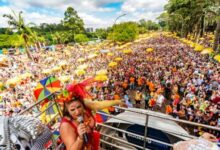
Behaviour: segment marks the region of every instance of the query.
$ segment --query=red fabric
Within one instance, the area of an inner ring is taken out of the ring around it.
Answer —
[[[71,84],[67,86],[68,93],[69,92],[70,92],[74,95],[72,96],[77,96],[81,98],[82,99],[84,99],[86,97],[91,97],[91,95],[86,91],[85,87],[89,85],[94,82],[94,79],[92,78],[88,78],[90,79],[87,79],[80,83],[75,84]]]
[[[99,150],[100,140],[100,133],[98,131],[94,131],[93,134],[94,141],[93,142],[93,150]]]
[[[216,96],[216,97],[212,99],[212,102],[216,104],[220,102],[220,96]]]
[[[92,130],[92,132],[88,134],[89,138],[89,143],[88,143],[91,147],[92,145],[91,150],[97,150],[99,149],[100,139],[100,133],[97,131]],[[77,127],[74,123],[64,117],[65,118],[62,118],[61,124],[65,122],[69,124],[74,128],[75,132],[75,133],[78,137]],[[86,113],[87,116],[91,116],[93,119],[96,125],[96,121],[95,118],[92,114],[90,110],[87,110]]]

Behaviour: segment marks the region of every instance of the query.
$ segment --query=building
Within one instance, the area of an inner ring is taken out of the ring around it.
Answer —
[[[86,32],[93,32],[94,31],[93,28],[86,28]]]

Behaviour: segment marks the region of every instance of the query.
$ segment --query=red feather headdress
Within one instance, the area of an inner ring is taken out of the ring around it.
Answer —
[[[86,87],[90,85],[91,85],[94,81],[95,83],[94,78],[91,78],[87,79],[79,83],[74,83],[67,85],[66,89],[63,91],[62,92],[58,101],[61,102],[67,102],[71,101],[74,97],[79,99],[82,100],[87,97],[91,97],[91,96],[87,90],[86,91]]]

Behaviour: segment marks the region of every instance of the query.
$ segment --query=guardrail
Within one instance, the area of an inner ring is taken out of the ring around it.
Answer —
[[[110,142],[103,140],[105,139],[104,137],[106,137],[111,139],[116,140],[120,142],[125,143],[134,147],[141,149],[147,149],[147,142],[148,140],[161,144],[168,146],[169,146],[171,150],[173,146],[173,144],[168,143],[160,141],[156,139],[154,139],[147,137],[148,126],[149,116],[157,117],[158,118],[167,120],[174,121],[178,123],[186,124],[194,126],[198,126],[209,129],[213,130],[220,131],[220,128],[193,122],[188,121],[164,116],[163,114],[159,115],[158,113],[156,114],[152,111],[148,111],[140,109],[131,109],[115,106],[115,108],[120,110],[133,112],[139,114],[146,115],[145,126],[144,125],[145,131],[144,136],[130,132],[129,132],[125,130],[119,129],[110,125],[106,124],[102,124],[98,123],[98,126],[110,129],[111,130],[122,132],[128,134],[133,135],[133,136],[143,140],[144,142],[144,144],[142,148],[140,145],[129,143],[126,141],[124,141],[119,138],[102,133],[101,134],[103,137],[103,139],[101,141],[102,143],[115,147],[119,149],[123,149],[120,146]],[[102,115],[108,116],[110,118],[114,118],[121,121],[126,122],[130,124],[139,124],[136,122],[129,121],[125,118],[119,118],[116,116],[103,113],[99,112],[96,112]],[[190,135],[181,134],[177,132],[173,132],[168,130],[162,130],[165,132],[170,133],[174,135],[186,137],[190,139],[195,139],[199,137],[197,137]]]
[[[172,149],[173,145],[173,144],[168,143],[161,141],[160,140],[151,138],[147,136],[149,125],[148,126],[149,118],[150,116],[158,118],[177,122],[178,123],[186,124],[194,126],[198,126],[209,129],[213,130],[220,131],[220,128],[202,124],[197,123],[188,121],[165,116],[165,115],[161,114],[161,115],[152,111],[148,111],[140,109],[132,109],[115,106],[113,106],[117,109],[123,111],[127,111],[135,113],[142,115],[145,115],[144,136],[124,130],[125,129],[120,129],[112,126],[107,123],[97,123],[97,127],[103,129],[108,129],[113,131],[114,132],[119,132],[133,136],[143,140],[144,142],[143,146],[142,146],[132,143],[129,142],[124,139],[109,135],[105,133],[100,130],[101,137],[100,142],[100,150],[103,144],[119,149],[123,149],[121,146],[116,143],[110,141],[107,139],[111,139],[114,141],[118,141],[119,143],[123,143],[129,146],[134,147],[140,149],[147,149],[148,140],[159,144],[165,145],[171,149]],[[49,105],[48,108],[33,117],[39,118],[37,117],[39,117],[48,110],[55,105],[58,111],[58,113],[53,116],[54,117],[49,119],[51,120],[47,122],[47,125],[53,125],[52,122],[58,118],[61,118],[62,116],[61,110],[59,106],[54,99],[56,98],[52,98],[52,104]],[[26,114],[31,111],[31,109],[35,108],[35,107],[39,108],[41,103],[45,100],[43,99],[37,102],[18,114],[18,115],[22,115]],[[99,112],[96,112],[102,115],[108,116],[109,118],[113,118],[126,122],[130,124],[139,124],[134,121],[130,121],[126,118],[118,118],[117,116]],[[169,133],[173,135],[185,137],[192,139],[197,138],[197,137],[180,133],[167,130],[163,130],[164,132]],[[60,146],[61,148],[61,145],[54,145],[52,146],[57,148],[55,149],[59,149]],[[58,130],[58,127],[53,129],[54,130]],[[55,139],[52,140],[56,141],[59,137]],[[55,96],[52,94],[48,96]],[[160,130],[162,129],[157,129]]]

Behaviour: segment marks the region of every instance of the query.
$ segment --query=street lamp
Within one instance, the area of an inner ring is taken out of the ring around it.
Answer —
[[[126,15],[127,14],[123,14],[119,16],[115,19],[113,26],[113,28],[114,28],[115,25],[117,20],[122,17]],[[113,42],[115,46],[115,41],[114,34],[113,32]],[[113,30],[114,30],[114,29],[113,29]]]
[[[122,17],[126,15],[127,14],[123,14],[119,16],[115,19],[113,26],[115,25],[117,20]]]

